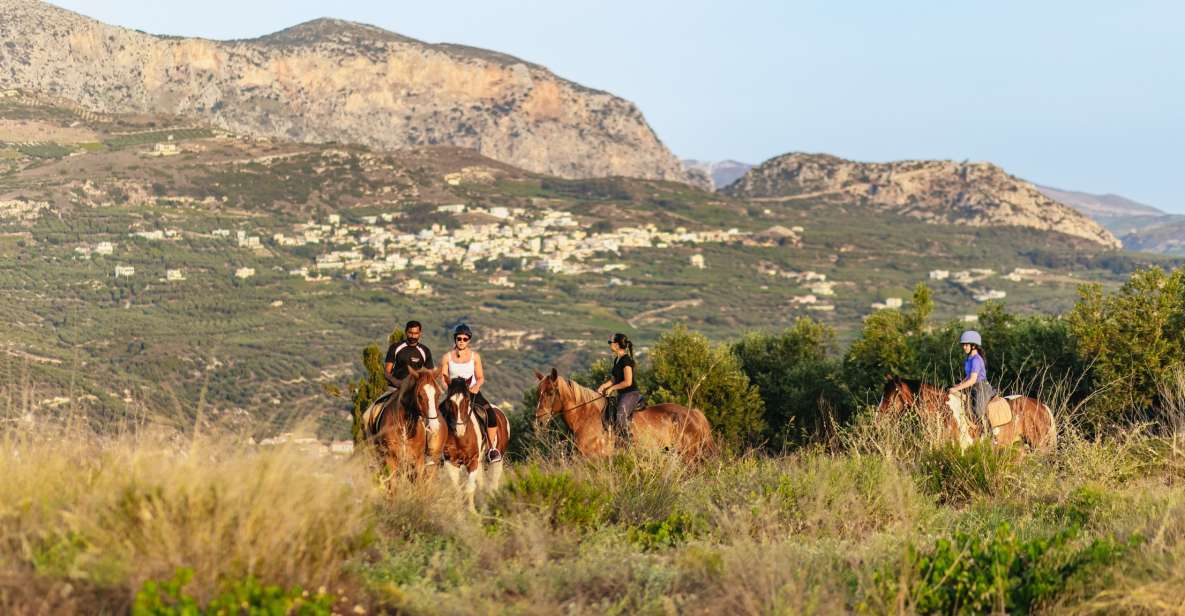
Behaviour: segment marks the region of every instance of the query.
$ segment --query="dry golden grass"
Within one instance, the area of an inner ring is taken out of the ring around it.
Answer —
[[[33,434],[8,432],[0,440],[0,595],[18,595],[19,585],[30,578],[57,579],[64,585],[76,580],[106,588],[113,597],[130,599],[146,579],[168,579],[179,567],[191,567],[196,574],[189,591],[196,597],[208,597],[225,581],[251,576],[276,584],[315,588],[340,582],[346,561],[365,544],[374,525],[373,510],[382,493],[365,468],[346,460],[314,456],[293,447],[254,447],[227,438],[186,440],[176,436],[142,435],[104,438],[75,431]]]

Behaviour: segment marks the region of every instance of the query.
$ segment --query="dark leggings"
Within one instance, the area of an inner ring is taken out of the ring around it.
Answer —
[[[982,425],[990,427],[987,415],[987,410],[988,404],[994,395],[994,390],[988,382],[984,381],[979,381],[970,388],[970,392],[971,406],[974,413]]]
[[[641,398],[640,390],[621,392],[618,397],[617,408],[617,424],[623,431],[628,429],[628,424],[630,416],[638,404]]]

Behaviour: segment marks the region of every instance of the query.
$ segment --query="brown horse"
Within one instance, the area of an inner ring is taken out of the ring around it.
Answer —
[[[483,435],[485,429],[471,411],[471,396],[466,379],[457,378],[450,382],[442,407],[448,428],[443,451],[445,469],[455,484],[460,484],[460,472],[463,467],[467,473],[467,480],[464,489],[469,510],[475,511],[475,493],[482,485],[484,477],[486,491],[491,492],[499,488],[502,472],[502,460],[487,464],[488,479],[483,476],[483,462],[490,447]],[[488,412],[494,417],[497,426],[494,446],[504,451],[509,440],[509,421],[501,410],[491,406]]]
[[[435,465],[440,458],[444,443],[446,430],[440,425],[437,405],[444,390],[438,379],[439,373],[430,369],[419,370],[410,369],[409,375],[394,392],[384,398],[380,398],[381,407],[375,412],[367,412],[364,426],[369,437],[375,442],[378,453],[392,472],[411,468],[418,477],[423,474],[425,465]]]
[[[949,394],[947,390],[919,381],[890,376],[886,381],[878,410],[882,414],[898,414],[912,407],[923,420],[937,423],[942,429],[945,437],[965,448],[983,434],[982,424],[971,416],[966,394]],[[1006,403],[1008,411],[1003,413],[1002,419],[1006,420],[993,427],[993,440],[996,445],[1007,446],[1022,441],[1032,450],[1046,450],[1055,448],[1057,439],[1055,421],[1050,407],[1033,398],[1025,396],[996,397],[990,403],[994,408]]]
[[[560,377],[554,367],[548,376],[535,371],[538,380],[536,418],[537,423],[543,424],[559,413],[575,435],[575,446],[581,454],[591,457],[604,457],[612,454],[616,445],[615,433],[604,425],[602,418],[607,402],[605,397],[568,379]],[[634,444],[641,447],[677,451],[686,461],[693,462],[715,451],[710,425],[701,411],[670,403],[665,403],[637,409],[631,417],[629,430]]]

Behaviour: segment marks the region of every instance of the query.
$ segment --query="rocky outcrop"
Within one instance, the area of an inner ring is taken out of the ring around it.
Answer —
[[[386,149],[435,144],[469,147],[491,158],[532,171],[572,178],[616,175],[685,181],[686,174],[631,102],[557,77],[545,68],[500,53],[456,45],[428,44],[371,26],[335,20],[319,19],[255,40],[222,41],[156,36],[105,24],[34,0],[0,0],[0,89],[19,88],[62,97],[99,112],[152,112],[195,117],[237,133],[310,142],[346,141]]]
[[[1081,213],[1044,195],[1030,183],[1010,175],[991,163],[962,163],[951,161],[903,161],[887,163],[860,163],[822,154],[791,153],[766,161],[723,190],[727,194],[747,198],[792,200],[811,197],[865,203],[930,222],[982,226],[1019,226],[1057,232],[1086,239],[1110,248],[1120,248],[1120,242],[1108,231]]]

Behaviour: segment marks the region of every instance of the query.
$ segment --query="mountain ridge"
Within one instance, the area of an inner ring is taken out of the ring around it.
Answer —
[[[458,145],[523,169],[568,178],[623,176],[687,182],[688,176],[633,103],[560,77],[543,67],[499,52],[452,44],[431,44],[365,24],[323,17],[256,38],[226,41],[154,35],[106,24],[55,6],[31,0],[0,0],[0,36],[8,42],[0,48],[0,86],[48,93],[75,101],[92,111],[162,113],[196,118],[235,133],[305,142],[349,142],[385,150],[428,145]]]
[[[791,200],[809,196],[867,203],[928,222],[941,222],[974,226],[1019,226],[1058,232],[1086,239],[1110,248],[1121,248],[1121,242],[1111,233],[1085,215],[1042,194],[1032,184],[1010,175],[991,163],[959,163],[952,161],[909,160],[884,163],[866,163],[847,160],[834,155],[791,152],[763,162],[721,192],[732,196],[771,200]]]

